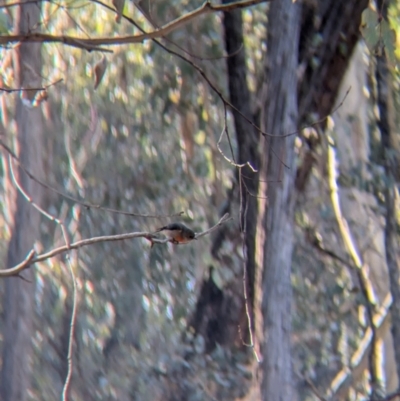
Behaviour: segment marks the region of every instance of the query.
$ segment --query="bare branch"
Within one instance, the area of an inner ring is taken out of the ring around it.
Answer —
[[[32,264],[33,259],[35,255],[35,251],[32,249],[28,254],[24,260],[20,263],[12,268],[4,270],[0,270],[0,277],[2,278],[14,276],[18,276],[21,271],[22,271]]]
[[[239,52],[243,50],[243,44],[235,51],[230,54],[223,55],[210,57],[202,56],[194,54],[190,52],[175,42],[168,38],[164,38],[164,40],[171,44],[186,54],[195,59],[207,61],[217,60],[232,57],[239,53]],[[100,0],[90,0],[94,3],[98,4],[111,11],[116,13],[116,10]],[[149,16],[144,14],[142,10],[137,3],[136,6],[148,22],[155,28],[159,29],[160,27],[155,24],[154,21],[149,20]],[[143,33],[147,33],[135,22],[129,17],[122,15],[122,19],[123,18],[128,21],[132,24]],[[48,1],[50,0],[43,0]]]
[[[232,219],[227,212],[225,215],[221,217],[217,224],[205,231],[201,233],[197,233],[195,237],[197,239],[209,234],[214,231],[219,227],[226,222]]]
[[[351,85],[347,90],[345,94],[340,102],[331,112],[331,113],[327,115],[312,123],[302,127],[300,129],[288,134],[285,134],[285,136],[290,136],[296,134],[304,129],[313,127],[317,126],[325,121],[332,115],[342,107],[348,95],[351,90]]]
[[[331,138],[329,138],[331,143],[328,143],[328,180],[331,199],[334,212],[344,244],[360,276],[361,283],[366,300],[370,310],[370,315],[378,302],[370,279],[368,276],[368,268],[363,262],[359,253],[358,252],[347,222],[342,213],[339,198],[339,189],[336,180],[337,173],[335,164],[336,162],[334,149]]]
[[[233,166],[238,168],[241,169],[242,167],[249,166],[249,167],[253,172],[257,172],[257,170],[252,166],[250,162],[247,162],[242,164],[238,164],[236,163],[233,150],[227,125],[227,111],[226,104],[224,104],[224,125],[217,143],[217,148],[219,152],[225,160]],[[220,146],[223,136],[226,133],[231,152],[232,156],[232,159],[225,155]]]
[[[243,274],[242,278],[245,309],[246,316],[247,320],[247,325],[249,336],[249,342],[248,344],[243,340],[240,329],[240,324],[239,327],[239,335],[241,339],[242,344],[252,349],[256,360],[259,364],[262,360],[259,355],[255,346],[253,332],[253,325],[251,316],[250,311],[249,303],[250,301],[248,296],[247,285],[247,274],[248,276],[247,268],[246,245],[247,223],[248,201],[246,200],[244,213],[243,210],[243,191],[242,184],[244,183],[241,176],[242,168],[239,168],[239,186],[240,208],[239,213],[240,217],[239,222],[240,226],[240,230],[242,234],[242,245],[243,267]]]
[[[377,333],[383,321],[386,316],[392,300],[391,293],[387,295],[378,312],[378,300],[375,294],[373,286],[368,274],[368,267],[363,261],[357,249],[347,222],[342,213],[339,198],[339,189],[336,180],[337,175],[335,153],[333,139],[329,136],[327,139],[327,159],[328,181],[332,205],[342,239],[356,269],[360,281],[361,289],[365,299],[367,312],[369,320],[369,325],[361,342],[358,349],[353,355],[351,359],[351,368],[356,367],[364,357],[370,348],[370,372],[373,390],[375,391],[377,387],[381,385],[381,381],[379,375],[378,359],[375,357],[378,351],[378,338],[382,338],[382,334]],[[330,387],[328,394],[333,395],[352,372],[347,365],[344,369],[337,374]]]
[[[370,325],[366,330],[357,348],[350,358],[350,366],[344,366],[335,376],[331,381],[331,383],[325,393],[325,398],[332,399],[340,390],[340,389],[349,378],[354,375],[356,371],[364,370],[368,363],[368,361],[364,363],[368,356],[368,352],[370,351],[371,342],[373,341],[373,331]],[[393,301],[390,291],[385,297],[380,307],[374,314],[372,320],[375,330],[379,330],[379,336],[383,337],[389,328],[390,324],[389,317],[389,311]]]
[[[26,41],[45,43],[45,42],[60,43],[90,51],[94,50],[106,52],[113,52],[108,49],[96,47],[102,45],[119,45],[136,43],[140,43],[150,39],[169,53],[178,57],[193,67],[204,79],[225,105],[229,107],[240,115],[262,135],[266,137],[277,137],[284,138],[295,135],[303,129],[317,125],[326,120],[330,116],[328,115],[311,124],[293,132],[285,134],[272,134],[265,132],[224,97],[222,93],[211,81],[202,69],[202,68],[184,56],[165,46],[155,39],[161,38],[188,23],[201,15],[216,12],[225,12],[248,7],[271,1],[272,0],[246,0],[222,5],[214,5],[207,1],[201,6],[195,10],[184,15],[156,30],[151,32],[145,32],[132,18],[123,15],[123,19],[127,20],[141,31],[142,35],[133,35],[112,38],[108,37],[92,39],[88,38],[87,39],[68,36],[59,36],[37,33],[32,33],[25,35],[0,35],[0,45]],[[113,8],[99,0],[91,0],[95,3],[99,4],[108,9],[115,12]],[[350,87],[340,104],[335,108],[331,114],[341,107],[350,91]],[[282,161],[287,168],[289,167]],[[12,3],[16,5],[20,3]]]
[[[55,248],[50,251],[33,258],[34,250],[29,254],[26,259],[17,266],[6,270],[0,270],[0,278],[13,276],[20,273],[24,269],[35,263],[43,261],[68,251],[97,243],[126,240],[136,238],[141,238],[150,239],[152,243],[164,244],[171,241],[168,239],[159,239],[156,234],[152,232],[133,232],[129,233],[116,235],[94,237],[82,240],[66,245]],[[209,234],[214,231],[220,226],[231,219],[228,214],[225,214],[218,222],[217,224],[205,231],[197,234],[195,238],[197,239]]]
[[[92,39],[88,38],[81,38],[69,36],[60,36],[41,33],[33,33],[13,35],[0,35],[0,44],[4,45],[9,44],[23,42],[54,43],[62,43],[66,45],[87,50],[110,51],[99,47],[99,46],[131,44],[136,43],[141,43],[146,40],[152,39],[161,38],[180,28],[202,15],[218,12],[224,12],[248,7],[269,1],[270,0],[245,0],[223,5],[215,5],[208,1],[198,8],[168,23],[162,27],[151,32],[138,35],[131,35],[119,37],[105,37]]]
[[[307,126],[305,126],[294,132],[286,134],[280,134],[276,135],[265,132],[247,116],[234,106],[230,101],[226,99],[222,93],[210,79],[201,67],[183,55],[167,47],[154,37],[152,37],[153,42],[170,54],[176,56],[189,65],[190,65],[197,71],[223,103],[225,108],[225,121],[226,119],[227,112],[226,108],[228,107],[236,112],[250,124],[258,132],[265,137],[277,137],[284,138],[295,135],[303,130],[303,129],[317,125],[325,121],[328,117],[339,109],[343,104],[351,88],[351,86],[337,107],[328,115]],[[246,3],[247,2],[241,2],[237,3],[232,3],[225,5],[218,6],[220,11],[230,11],[235,8],[244,8]],[[123,18],[128,21],[143,33],[143,37],[152,33],[148,33],[142,28],[130,17],[123,15]],[[100,0],[93,0],[91,1],[102,6],[114,12],[114,9]],[[286,168],[289,168],[287,164],[283,162],[272,148],[271,149],[274,155],[279,158],[279,159]],[[253,5],[258,4],[263,2],[267,2],[272,0],[263,0],[250,4]],[[240,3],[240,7],[235,6]],[[182,49],[180,49],[186,53],[188,52]]]
[[[66,401],[72,375],[73,365],[72,357],[73,347],[73,341],[75,328],[75,324],[77,312],[77,290],[75,274],[74,274],[71,261],[69,255],[67,257],[67,262],[73,283],[73,302],[69,335],[68,340],[68,350],[67,361],[68,367],[67,376],[65,380],[62,395],[62,400]],[[31,205],[45,217],[51,221],[55,222],[61,228],[67,251],[70,251],[70,242],[68,236],[68,234],[63,222],[59,219],[47,212],[36,203],[32,199],[19,182],[14,172],[11,153],[9,156],[9,163],[11,176],[14,183],[19,191]],[[27,259],[31,258],[31,263],[33,263],[32,258],[35,252],[31,251],[28,255]],[[23,269],[25,267],[20,264],[19,267]],[[18,272],[17,276],[23,278]]]
[[[53,221],[57,224],[60,225],[66,245],[68,246],[69,242],[66,230],[65,229],[64,225],[61,221],[50,214],[44,210],[32,200],[32,199],[27,193],[21,185],[17,179],[14,172],[11,155],[9,155],[9,162],[11,177],[17,188],[29,203],[44,216],[51,221]]]
[[[16,88],[0,87],[0,91],[8,93],[26,91],[45,91],[52,86],[56,85],[64,80],[62,78],[48,85],[42,87],[34,88]]]
[[[73,370],[73,358],[72,360],[73,352],[73,342],[75,330],[75,325],[77,313],[78,302],[77,289],[76,278],[73,270],[72,263],[68,254],[67,258],[67,262],[69,269],[73,285],[73,295],[72,310],[69,330],[68,341],[67,366],[68,366],[67,375],[64,382],[62,394],[62,401],[66,401],[68,400],[67,396],[70,386]]]

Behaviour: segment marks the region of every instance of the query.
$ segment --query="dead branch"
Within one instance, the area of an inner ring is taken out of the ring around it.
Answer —
[[[336,180],[337,174],[335,163],[336,162],[335,153],[331,138],[328,144],[328,180],[331,199],[333,208],[342,239],[349,255],[360,276],[360,282],[368,305],[370,317],[372,321],[372,313],[378,302],[372,283],[368,275],[368,268],[362,260],[354,241],[347,222],[342,213],[339,198],[339,188]]]
[[[26,91],[45,91],[50,88],[50,87],[58,84],[64,80],[62,78],[48,85],[42,86],[44,87],[30,88],[14,88],[4,87],[0,87],[0,91],[8,93]]]
[[[0,271],[0,277],[5,277],[18,276],[20,272],[30,265],[31,264],[35,254],[35,251],[32,249],[28,254],[24,260],[20,263],[12,268],[5,270]]]
[[[228,221],[232,219],[227,212],[224,216],[222,216],[220,220],[214,226],[203,232],[199,233],[196,234],[195,238],[197,239],[209,234],[214,231],[223,224]]]
[[[361,375],[360,371],[364,371],[368,366],[368,353],[370,352],[371,344],[373,340],[373,331],[370,325],[366,330],[357,348],[350,358],[350,366],[344,366],[335,376],[331,381],[331,383],[325,393],[325,398],[331,399],[336,396],[337,396],[345,382],[354,377],[357,372]],[[390,291],[386,296],[378,310],[374,314],[372,319],[373,325],[379,336],[383,337],[389,328],[390,323],[389,318],[389,311],[392,304],[392,297]]]
[[[68,368],[67,377],[64,383],[62,398],[63,401],[67,400],[66,395],[68,391],[72,375],[73,365],[72,357],[74,330],[75,332],[75,324],[77,312],[77,291],[76,280],[71,261],[68,255],[67,261],[73,284],[73,302],[68,343],[68,349],[67,362]],[[14,172],[12,155],[8,154],[11,177],[14,183],[21,194],[35,209],[45,217],[59,225],[62,231],[67,251],[70,251],[70,243],[67,231],[62,221],[44,210],[44,209],[37,204],[26,191],[18,180]],[[27,259],[32,258],[35,252],[31,251],[28,255]],[[18,272],[17,277],[23,278]],[[17,267],[21,268],[21,264]]]
[[[34,250],[31,250],[27,257],[18,265],[6,270],[0,270],[0,278],[9,277],[17,275],[23,270],[35,263],[40,262],[69,251],[97,243],[126,240],[136,238],[144,238],[149,240],[153,243],[164,244],[170,241],[169,239],[160,239],[154,232],[131,232],[133,233],[128,233],[116,235],[94,237],[78,241],[70,244],[58,247],[33,258]],[[214,226],[203,232],[196,234],[196,239],[200,238],[211,233],[224,223],[230,220],[229,214],[225,214]]]
[[[223,5],[212,4],[207,0],[203,5],[191,12],[187,13],[180,17],[151,32],[138,35],[131,35],[119,37],[105,37],[92,39],[90,38],[81,38],[69,36],[60,36],[34,32],[26,34],[10,35],[0,35],[0,44],[4,45],[22,42],[51,43],[62,43],[66,45],[90,51],[94,50],[101,51],[107,51],[107,49],[99,48],[99,46],[120,45],[126,44],[141,43],[146,40],[152,39],[161,38],[180,28],[202,15],[218,12],[225,12],[237,9],[249,7],[255,5],[269,1],[270,0],[245,0]]]
[[[368,274],[368,267],[363,261],[357,249],[348,224],[341,211],[339,197],[339,188],[336,180],[337,174],[335,163],[335,152],[332,138],[328,136],[327,145],[328,182],[332,204],[343,242],[352,261],[357,271],[363,295],[366,301],[367,312],[369,319],[369,325],[362,340],[361,341],[357,350],[352,356],[350,364],[350,368],[347,366],[338,373],[332,382],[327,394],[333,395],[337,393],[343,383],[353,372],[369,354],[370,364],[369,370],[374,387],[379,385],[378,362],[375,357],[377,346],[377,339],[383,337],[383,322],[389,320],[386,319],[389,308],[392,302],[392,297],[390,292],[385,298],[381,306],[378,308],[379,304],[371,281]]]

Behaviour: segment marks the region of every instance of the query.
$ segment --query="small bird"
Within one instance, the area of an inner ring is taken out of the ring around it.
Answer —
[[[172,243],[177,244],[182,244],[187,243],[195,239],[195,232],[183,224],[181,223],[171,223],[157,230],[156,232],[160,232],[166,236]]]

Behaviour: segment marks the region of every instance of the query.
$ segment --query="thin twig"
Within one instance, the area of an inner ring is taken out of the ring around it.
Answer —
[[[265,132],[253,122],[253,120],[244,114],[223,96],[222,92],[215,86],[201,67],[183,55],[169,48],[156,39],[152,38],[153,42],[170,54],[175,56],[194,68],[203,78],[222,102],[224,106],[224,118],[225,126],[220,138],[221,140],[228,124],[226,123],[227,117],[227,106],[239,114],[243,118],[264,137],[277,137],[284,138],[295,134],[308,127],[306,126],[289,134],[277,135],[269,134]],[[351,88],[351,86],[337,107],[328,115],[310,125],[313,126],[321,123],[327,119],[332,114],[338,110],[343,104]],[[131,18],[127,16],[123,15],[123,18],[128,21],[145,35],[149,34]],[[225,155],[219,147],[219,151],[226,160],[231,164],[236,165],[234,155],[232,152],[232,160]],[[94,2],[114,12],[114,9],[100,0],[91,0]],[[279,156],[271,146],[272,152],[288,170],[289,167]],[[230,141],[229,134],[227,131],[228,142]],[[252,167],[249,163],[249,167],[252,168]],[[236,3],[231,3],[232,5]]]
[[[287,134],[285,134],[285,136],[289,136],[295,134],[302,131],[302,130],[316,126],[317,126],[325,121],[332,115],[342,107],[348,95],[351,90],[351,85],[347,90],[341,101],[329,114],[314,122],[305,126],[304,126],[297,130],[291,133]]]
[[[10,154],[9,156],[9,164],[11,176],[13,181],[17,188],[20,192],[32,206],[44,216],[51,221],[55,222],[56,224],[60,225],[67,247],[68,245],[67,234],[64,225],[61,221],[50,214],[43,209],[37,204],[33,201],[33,200],[24,189],[19,182],[15,176],[13,167],[12,158]]]
[[[350,359],[350,366],[344,366],[335,376],[331,381],[331,383],[325,393],[326,397],[332,399],[333,397],[338,391],[343,383],[352,375],[354,370],[361,365],[363,360],[366,356],[366,354],[373,339],[373,334],[370,325],[366,330],[357,348],[352,355]],[[375,328],[381,330],[382,330],[385,322],[387,322],[389,311],[393,301],[390,291],[385,297],[380,307],[373,316],[372,320]],[[381,337],[386,334],[381,332]]]
[[[231,165],[240,169],[243,167],[248,166],[253,172],[257,172],[257,170],[252,166],[250,162],[248,162],[241,164],[237,164],[234,157],[234,154],[229,134],[227,128],[227,113],[226,106],[224,103],[224,125],[217,143],[217,148],[219,152],[227,162],[231,164]],[[226,132],[228,140],[229,143],[232,156],[232,159],[225,155],[220,146],[223,136]]]
[[[14,276],[22,271],[22,270],[35,263],[43,261],[68,251],[97,243],[126,240],[128,239],[139,238],[151,239],[152,243],[164,244],[171,241],[168,239],[161,239],[153,232],[133,232],[129,233],[115,235],[94,237],[82,240],[66,245],[55,248],[45,253],[32,258],[29,253],[27,258],[16,266],[12,268],[4,270],[0,270],[0,278]],[[218,222],[217,224],[205,231],[200,233],[197,233],[195,237],[197,239],[209,234],[215,230],[220,226],[231,219],[228,214],[225,214]]]
[[[68,339],[67,365],[67,375],[65,379],[62,394],[62,401],[67,401],[67,397],[71,381],[73,370],[73,342],[75,330],[75,326],[77,313],[77,306],[78,302],[77,295],[77,289],[76,278],[73,269],[71,261],[69,255],[67,255],[67,262],[71,276],[72,281],[73,285],[73,297],[71,318],[70,325],[70,329]]]
[[[76,279],[73,270],[70,258],[70,255],[67,255],[67,260],[73,283],[73,301],[69,336],[68,339],[68,348],[67,363],[68,367],[67,376],[63,386],[62,400],[67,401],[67,395],[72,375],[73,365],[72,356],[73,342],[77,309],[77,292]],[[11,177],[14,183],[21,194],[34,208],[46,218],[60,226],[65,243],[66,252],[71,250],[68,234],[62,221],[47,212],[36,203],[21,185],[14,172],[12,156],[9,153],[9,164]],[[34,262],[33,256],[35,252],[30,251],[25,261],[33,264]],[[14,268],[20,269],[22,264],[20,264]],[[22,277],[18,272],[17,276]]]
[[[74,47],[81,48],[87,50],[103,50],[97,46],[112,45],[121,45],[126,44],[141,43],[146,40],[152,39],[161,38],[182,27],[202,15],[218,12],[225,12],[237,9],[245,8],[269,1],[270,0],[246,0],[222,5],[212,4],[208,0],[201,6],[191,12],[187,13],[165,25],[160,28],[148,33],[137,35],[132,35],[117,37],[87,38],[86,39],[64,35],[60,36],[42,33],[34,33],[11,35],[0,35],[0,44],[8,44],[21,42],[54,43],[62,43]]]
[[[19,159],[15,153],[2,141],[0,139],[0,146],[4,148],[7,153],[16,161],[21,168],[32,180],[36,182],[43,187],[60,196],[73,202],[81,205],[89,209],[95,209],[102,210],[107,212],[135,217],[154,218],[175,217],[180,216],[185,213],[182,210],[181,212],[167,215],[163,215],[143,214],[131,212],[122,211],[90,203],[76,198],[62,192],[52,187],[39,179],[29,171]]]
[[[161,38],[188,23],[201,15],[213,12],[225,12],[248,7],[270,1],[271,0],[248,0],[222,5],[214,5],[207,1],[197,9],[182,16],[158,29],[148,33],[138,26],[130,17],[122,16],[143,32],[141,35],[131,35],[122,37],[87,39],[68,36],[57,36],[48,34],[34,33],[23,35],[0,35],[0,44],[4,44],[27,41],[44,43],[45,42],[54,42],[80,48],[87,50],[110,51],[110,50],[96,47],[102,45],[118,45],[138,43],[151,39],[168,52],[175,55],[196,69],[222,101],[226,105],[239,114],[263,136],[285,138],[296,134],[303,129],[319,124],[327,119],[330,114],[311,124],[293,132],[285,134],[271,134],[263,131],[249,117],[245,115],[223,96],[221,91],[214,85],[202,69],[202,68],[181,54],[169,49],[155,39]],[[341,107],[350,89],[350,87],[342,101],[334,111]],[[114,11],[114,9],[97,0],[93,1],[100,4]]]
[[[10,88],[0,87],[0,91],[8,93],[26,91],[45,91],[52,86],[56,85],[64,80],[62,78],[48,85],[42,86],[44,87],[30,88]]]
[[[242,277],[245,310],[247,321],[249,337],[249,343],[246,343],[242,337],[239,325],[239,335],[241,339],[243,345],[252,349],[257,362],[260,363],[261,361],[254,344],[253,333],[253,326],[250,311],[249,304],[249,300],[247,290],[247,263],[246,244],[247,222],[248,202],[246,201],[244,213],[243,212],[243,191],[242,186],[241,167],[239,170],[239,190],[240,202],[239,213],[240,219],[239,223],[242,236],[242,245],[243,267],[243,279]]]
[[[139,43],[145,40],[150,39],[169,53],[178,57],[193,67],[205,80],[226,106],[228,106],[240,115],[262,135],[266,137],[278,137],[283,138],[294,135],[306,128],[319,124],[327,119],[328,115],[311,124],[293,132],[286,134],[270,134],[263,131],[249,117],[245,115],[223,96],[221,91],[214,85],[202,69],[202,68],[184,56],[165,46],[155,39],[163,37],[201,15],[213,12],[225,12],[248,7],[270,1],[271,0],[247,0],[223,5],[214,5],[207,1],[201,6],[195,10],[184,15],[156,30],[151,32],[146,32],[132,19],[124,15],[123,18],[131,23],[141,31],[142,35],[111,38],[84,39],[66,36],[56,36],[45,34],[35,33],[27,35],[0,35],[0,44],[5,44],[23,41],[50,42],[57,42],[91,51],[91,50],[110,51],[107,49],[101,49],[95,46],[96,44],[103,45],[116,45],[132,43]],[[114,12],[113,8],[98,0],[92,1],[99,4]],[[341,107],[350,90],[350,87],[341,102],[333,112]],[[14,6],[20,3],[13,3]]]
[[[232,219],[227,212],[225,215],[221,217],[219,221],[214,226],[207,230],[203,232],[199,233],[196,234],[195,238],[197,239],[209,234],[214,231],[223,224]]]
[[[319,251],[324,254],[338,261],[345,266],[352,269],[355,269],[355,266],[348,261],[343,258],[335,253],[335,252],[329,249],[325,248],[325,247],[322,242],[315,239],[309,239],[309,243]]]
[[[32,264],[32,261],[35,255],[35,251],[33,248],[28,254],[24,260],[22,262],[10,269],[0,271],[1,276],[0,277],[7,277],[16,276],[23,270],[28,266]],[[4,274],[3,276],[3,273],[10,273],[8,274]]]
[[[248,188],[247,184],[246,184],[244,179],[243,178],[244,176],[241,172],[242,182],[245,187],[246,191],[248,195],[257,199],[268,199],[268,197],[257,195],[251,192]],[[281,180],[273,181],[267,181],[263,180],[266,182],[281,182]]]
[[[317,398],[321,401],[327,401],[327,398],[323,396],[312,381],[308,378],[302,375],[297,371],[295,369],[295,373],[299,378],[307,383],[311,390]]]

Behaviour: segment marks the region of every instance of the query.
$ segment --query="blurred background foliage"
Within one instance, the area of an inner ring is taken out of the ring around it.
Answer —
[[[231,185],[234,169],[222,159],[217,148],[224,116],[221,102],[191,65],[168,53],[151,40],[142,44],[115,47],[113,55],[105,54],[109,62],[106,73],[98,89],[94,91],[94,67],[102,55],[60,45],[43,46],[43,84],[47,85],[61,78],[62,82],[49,91],[49,100],[43,105],[46,127],[44,155],[46,168],[46,182],[55,188],[67,190],[69,194],[92,203],[139,214],[168,215],[185,211],[181,220],[197,231],[205,230],[219,219],[219,210]],[[182,333],[186,331],[187,319],[194,308],[201,278],[208,273],[208,265],[211,261],[209,236],[189,246],[151,246],[147,240],[106,243],[79,250],[73,257],[74,270],[77,277],[79,305],[75,339],[73,391],[79,399],[123,399],[135,393],[135,399],[153,400],[179,352]],[[66,373],[66,349],[72,302],[71,278],[63,257],[38,265],[33,369],[35,373],[31,399],[53,400],[59,396]],[[43,6],[43,27],[50,33],[87,37],[131,34],[140,32],[124,19],[119,26],[114,21],[114,14],[97,4],[79,0],[63,2],[46,2]],[[221,39],[221,16],[213,15],[200,18],[169,36],[166,46],[185,55],[187,59],[199,65],[226,97],[225,55]],[[119,215],[81,207],[48,191],[46,209],[65,220],[73,241],[89,237],[135,231],[153,231],[174,218],[156,219]],[[257,45],[264,40],[265,5],[245,11],[251,69],[260,70],[262,54]],[[160,25],[202,4],[198,1],[185,2],[160,2],[151,10],[154,18]],[[43,221],[43,249],[62,244],[59,228],[51,222]],[[132,17],[147,31],[152,27],[131,2],[126,2],[124,13]],[[3,118],[9,128],[13,127],[13,101],[11,96],[3,97]],[[202,400],[207,382],[203,377],[194,387]],[[223,389],[229,382],[222,378],[210,378]],[[200,370],[219,362],[211,360],[201,362]],[[228,156],[229,147],[225,137],[220,146]],[[11,65],[2,74],[11,73]],[[3,221],[3,239],[7,233]]]
[[[61,78],[63,82],[49,89],[49,100],[43,105],[46,126],[44,154],[47,184],[94,204],[139,214],[171,214],[185,211],[181,220],[197,231],[204,230],[217,221],[234,179],[234,168],[222,158],[217,146],[223,125],[223,106],[219,98],[190,64],[159,47],[155,42],[147,41],[141,44],[114,47],[105,76],[98,89],[94,92],[94,66],[101,58],[100,54],[55,44],[43,45],[43,84],[47,85]],[[251,381],[248,363],[253,356],[241,347],[230,349],[217,348],[206,356],[201,339],[192,338],[187,323],[195,307],[201,280],[209,274],[209,265],[217,265],[210,252],[213,235],[186,246],[151,246],[145,239],[106,243],[83,248],[73,253],[72,260],[78,287],[78,313],[74,346],[73,399],[98,400],[139,400],[174,399],[174,385],[186,388],[188,400],[231,399],[244,396]],[[293,358],[300,399],[316,399],[303,377],[312,378],[324,389],[357,348],[365,328],[362,317],[363,301],[348,267],[316,251],[309,240],[320,230],[333,248],[341,249],[326,182],[325,149],[319,148],[319,160],[312,173],[312,191],[299,198],[296,209],[296,244],[293,259]],[[37,285],[34,343],[32,400],[53,400],[59,397],[67,369],[66,352],[72,304],[72,280],[62,256],[36,265]],[[213,14],[198,19],[171,34],[163,44],[202,68],[213,83],[227,96],[226,62],[221,29],[221,15]],[[83,207],[47,191],[46,210],[65,221],[73,241],[88,237],[136,231],[153,231],[172,219],[132,217]],[[117,26],[113,13],[93,2],[73,1],[43,3],[43,27],[50,33],[87,37],[125,35],[140,32],[126,20]],[[371,139],[376,131],[373,68],[373,57],[383,41],[390,57],[396,111],[400,103],[398,66],[399,4],[393,0],[390,4],[390,26],[381,24],[377,10],[371,7],[364,13],[362,31],[366,44],[362,51],[370,69],[369,124]],[[255,95],[263,78],[263,64],[266,53],[266,4],[243,11],[249,87]],[[152,19],[161,25],[201,5],[201,1],[160,1],[151,8]],[[62,243],[59,227],[43,219],[41,247],[46,250]],[[15,132],[13,95],[2,94],[2,122],[11,138]],[[4,258],[8,234],[5,194],[0,191],[1,227],[0,255]],[[375,176],[364,186],[354,170],[340,171],[350,177],[352,186],[365,188],[379,200]],[[149,32],[151,25],[131,2],[127,2],[123,11]],[[2,48],[2,81],[12,80],[12,68],[6,61],[9,50]],[[241,242],[233,240],[232,255],[241,262]],[[229,145],[225,136],[220,144],[223,152],[231,158]],[[12,9],[7,9],[6,22],[1,22],[2,32],[13,17]],[[230,224],[238,227],[238,214]],[[232,147],[236,151],[235,137],[231,134]],[[233,134],[232,119],[228,117],[228,125]],[[371,160],[369,166],[371,172],[376,164]],[[305,145],[299,141],[298,152]],[[364,387],[358,394],[368,394]]]

